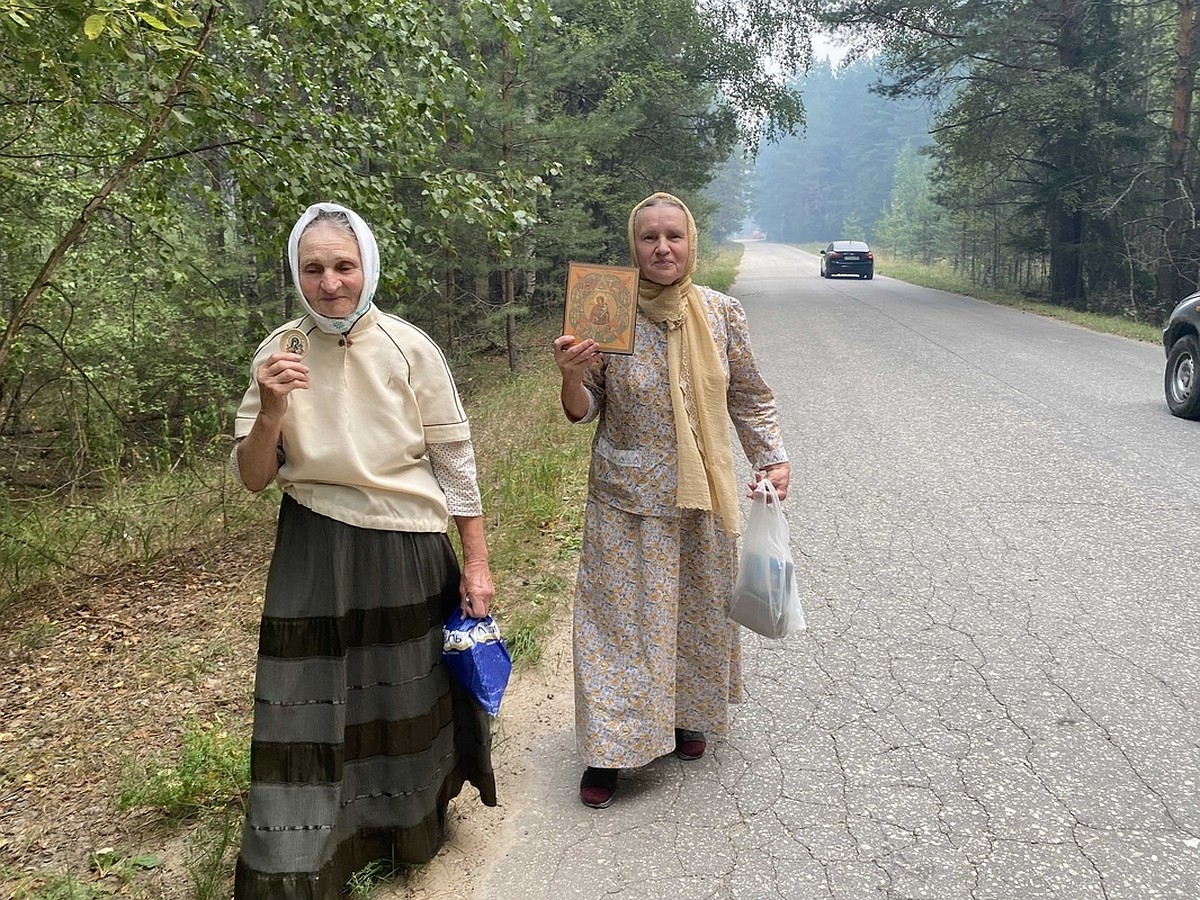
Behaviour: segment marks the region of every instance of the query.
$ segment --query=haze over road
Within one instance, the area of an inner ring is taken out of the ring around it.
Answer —
[[[668,758],[624,774],[614,807],[599,812],[580,805],[573,733],[565,729],[536,742],[528,805],[514,819],[516,837],[480,892],[488,900],[914,898],[933,900],[1138,900],[1200,897],[1200,686],[1200,603],[1196,590],[1200,527],[1200,424],[1171,418],[1162,399],[1163,349],[888,279],[819,279],[816,257],[782,245],[749,243],[734,293],[747,309],[757,357],[779,400],[794,468],[787,510],[809,624],[808,633],[776,643],[743,632],[748,692],[731,731],[697,763]]]

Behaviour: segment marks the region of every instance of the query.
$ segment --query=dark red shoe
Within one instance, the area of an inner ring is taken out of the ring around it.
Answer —
[[[613,768],[601,768],[588,766],[585,771],[580,781],[580,798],[583,804],[591,808],[602,809],[611,805],[615,797],[617,786],[619,769]]]
[[[676,728],[675,732],[676,742],[675,755],[682,760],[689,761],[701,758],[706,750],[706,739],[703,732]]]

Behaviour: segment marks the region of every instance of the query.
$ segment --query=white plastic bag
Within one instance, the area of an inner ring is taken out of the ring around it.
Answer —
[[[730,619],[768,638],[781,638],[805,629],[806,624],[800,601],[790,546],[790,531],[776,491],[769,479],[763,478],[755,490],[742,545],[738,572],[729,613]]]

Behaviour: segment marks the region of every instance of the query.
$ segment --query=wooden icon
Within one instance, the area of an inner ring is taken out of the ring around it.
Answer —
[[[586,264],[570,262],[568,272],[563,332],[579,339],[591,338],[599,344],[602,352],[628,355],[633,352],[638,294],[638,268]]]

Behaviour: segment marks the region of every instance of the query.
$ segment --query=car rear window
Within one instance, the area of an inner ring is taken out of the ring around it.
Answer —
[[[838,242],[834,242],[834,249],[841,251],[855,251],[866,252],[870,249],[867,244],[863,242],[851,241],[842,241]]]

